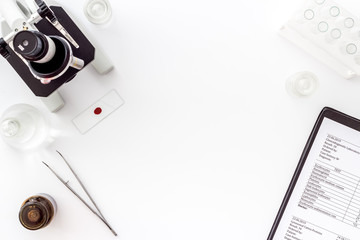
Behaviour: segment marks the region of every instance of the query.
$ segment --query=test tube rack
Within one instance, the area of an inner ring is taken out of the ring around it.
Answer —
[[[293,43],[330,67],[346,79],[349,79],[360,76],[360,20],[348,11],[332,0],[308,0],[301,9],[297,11],[294,15],[280,30],[280,35],[291,41]]]

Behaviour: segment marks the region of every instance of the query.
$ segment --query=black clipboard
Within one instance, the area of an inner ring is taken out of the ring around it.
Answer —
[[[269,234],[267,240],[272,240],[276,232],[283,215],[296,184],[307,158],[314,141],[322,123],[325,117],[330,119],[341,124],[351,128],[360,132],[360,120],[348,115],[329,107],[324,107],[320,113],[311,132],[301,156],[290,183],[283,200],[279,210],[273,224]]]

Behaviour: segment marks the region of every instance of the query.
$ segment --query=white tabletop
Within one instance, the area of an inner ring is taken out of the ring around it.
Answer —
[[[47,162],[76,189],[81,191],[55,150],[59,150],[71,164],[85,184],[110,224],[119,235],[117,239],[132,240],[266,239],[314,122],[323,107],[329,106],[360,119],[360,79],[346,80],[326,66],[278,35],[279,29],[302,3],[302,0],[257,0],[253,1],[233,0],[190,0],[174,1],[158,0],[110,1],[113,11],[111,21],[104,25],[94,25],[87,20],[82,9],[85,1],[62,0],[63,7],[83,24],[113,61],[116,69],[103,77],[90,66],[80,72],[76,78],[59,89],[66,102],[65,107],[56,113],[49,113],[40,100],[36,98],[6,61],[1,58],[0,107],[1,113],[12,104],[27,103],[39,108],[51,122],[53,143],[44,149],[29,153],[17,152],[0,141],[0,180],[2,215],[0,221],[1,239],[55,240],[74,239],[115,239],[107,227],[61,184],[41,162]],[[49,193],[57,201],[58,211],[53,222],[44,229],[32,232],[22,227],[18,219],[18,213],[23,200],[38,192]],[[83,136],[70,121],[77,115],[112,89],[116,90],[127,103]],[[313,95],[303,98],[289,96],[285,89],[286,79],[294,73],[307,70],[316,74],[320,85]],[[360,10],[355,1],[345,0],[341,4],[355,13]]]

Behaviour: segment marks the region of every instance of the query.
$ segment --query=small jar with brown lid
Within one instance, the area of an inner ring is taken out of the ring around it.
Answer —
[[[38,194],[30,197],[24,201],[21,207],[19,214],[19,219],[21,224],[26,228],[30,230],[37,230],[45,227],[51,222],[55,215],[57,208],[55,200],[47,194]]]

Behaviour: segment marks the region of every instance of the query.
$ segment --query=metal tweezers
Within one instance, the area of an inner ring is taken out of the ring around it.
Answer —
[[[117,234],[111,227],[97,206],[95,202],[90,195],[83,184],[69,164],[64,157],[60,152],[56,150],[56,151],[62,158],[77,180],[84,191],[95,207],[98,212],[97,212],[90,206],[87,203],[84,199],[79,196],[80,195],[73,190],[68,184],[69,181],[66,181],[61,178],[49,165],[44,162],[42,163],[47,167],[51,170],[51,171],[67,188],[80,200],[84,203],[86,207],[90,209],[92,213],[94,213],[111,231],[116,237],[117,235]]]

